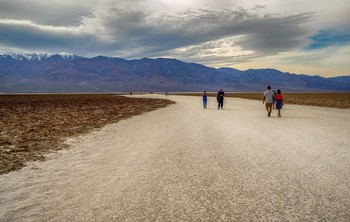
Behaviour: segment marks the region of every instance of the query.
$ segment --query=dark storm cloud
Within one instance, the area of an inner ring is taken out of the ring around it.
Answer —
[[[8,47],[14,46],[17,48],[28,50],[36,51],[59,52],[63,51],[70,52],[85,53],[89,50],[96,50],[89,46],[96,44],[98,41],[94,35],[79,32],[72,28],[47,26],[39,26],[28,21],[6,20],[4,21],[0,21],[0,45]]]
[[[0,46],[22,48],[28,50],[56,50],[77,53],[89,52],[89,54],[101,54],[119,56],[128,58],[145,57],[151,57],[159,55],[166,55],[168,51],[183,47],[200,45],[206,42],[234,36],[241,36],[240,40],[234,43],[246,50],[251,50],[259,54],[267,53],[272,54],[290,50],[301,46],[305,41],[308,31],[303,25],[312,18],[312,14],[300,14],[292,16],[272,15],[267,14],[261,15],[255,10],[250,11],[245,9],[225,10],[190,10],[179,13],[157,13],[147,10],[143,10],[130,4],[115,4],[115,1],[106,1],[90,12],[80,10],[81,14],[74,15],[68,11],[65,16],[71,21],[64,25],[51,25],[48,16],[42,15],[43,19],[39,22],[39,18],[26,21],[19,19],[14,20],[0,19]],[[11,5],[8,0],[0,5],[9,8]],[[53,13],[52,22],[58,22]],[[79,25],[75,24],[78,18],[81,17]],[[24,6],[22,18],[26,17]],[[197,54],[200,48],[196,47]]]
[[[256,51],[264,53],[277,53],[291,50],[299,48],[307,43],[306,38],[310,32],[309,28],[304,24],[312,19],[314,13],[306,13],[297,15],[284,17],[269,17],[257,19],[251,20],[253,21],[248,21],[242,24],[242,32],[247,37],[238,42],[242,47]]]
[[[116,47],[120,39],[124,41],[128,47],[139,48],[143,53],[152,54],[152,52],[160,52],[186,46],[194,45],[231,36],[245,35],[245,36],[239,43],[245,48],[256,51],[271,53],[290,50],[299,46],[305,42],[308,30],[302,25],[310,20],[313,14],[303,14],[285,17],[281,16],[263,16],[243,10],[234,11],[226,10],[217,11],[207,10],[188,11],[184,13],[179,13],[175,15],[159,15],[155,16],[142,12],[128,12],[120,10],[109,15],[109,20],[105,19],[103,24],[111,37],[116,41]]]
[[[89,7],[91,1],[89,0],[84,1],[76,0],[65,1],[35,0],[27,1],[29,0],[1,0],[0,5],[0,19],[30,20],[38,24],[53,25],[58,25],[56,26],[65,25],[79,25],[80,21],[83,16],[91,16],[91,13],[88,7]]]

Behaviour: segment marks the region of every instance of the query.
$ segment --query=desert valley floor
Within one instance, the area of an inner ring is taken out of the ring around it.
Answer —
[[[60,151],[51,155],[47,161],[33,163],[21,170],[0,175],[0,221],[274,221],[349,221],[350,214],[350,109],[322,108],[287,104],[282,112],[282,118],[278,118],[275,110],[271,118],[267,117],[262,102],[233,98],[226,98],[224,110],[217,110],[214,98],[209,98],[207,110],[201,107],[201,97],[179,96],[168,96],[167,99],[177,101],[174,105],[112,124],[88,134],[69,139],[70,149]],[[144,95],[141,97],[165,98],[165,95]]]

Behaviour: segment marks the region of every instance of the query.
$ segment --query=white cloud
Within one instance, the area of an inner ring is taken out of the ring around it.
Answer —
[[[256,55],[256,52],[249,50],[244,50],[236,43],[245,36],[236,36],[232,37],[228,37],[220,39],[194,45],[184,47],[180,47],[173,50],[168,51],[166,55],[159,55],[165,57],[179,58],[180,59],[191,62],[202,63],[213,66],[218,67],[224,66],[227,64],[231,64],[242,58],[250,57]]]
[[[350,58],[350,46],[331,46],[323,49],[309,51],[301,50],[294,50],[274,55],[264,57],[254,58],[248,61],[242,62],[235,64],[234,68],[242,69],[243,70],[251,68],[273,68],[278,69],[282,71],[294,73],[299,73],[316,75],[320,75],[328,77],[343,75],[349,75],[350,65],[347,58]]]
[[[36,24],[29,20],[23,20],[5,19],[0,19],[0,25],[5,26],[10,26],[14,27],[14,26],[26,28],[31,28],[49,32],[73,32],[77,33],[78,31],[79,30],[75,27],[69,26],[60,26],[44,25]]]

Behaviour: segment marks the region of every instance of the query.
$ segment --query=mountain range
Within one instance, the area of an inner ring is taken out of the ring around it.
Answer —
[[[350,92],[350,76],[344,76],[329,78],[299,74],[291,74],[272,69],[251,69],[243,71],[231,68],[221,68],[217,69],[194,63],[188,63],[174,59],[161,58],[153,59],[148,58],[129,60],[119,58],[100,56],[88,58],[66,53],[51,54],[47,53],[1,53],[0,58],[0,93],[14,93],[77,92],[118,92],[139,91],[143,92],[172,91],[215,91],[222,87],[225,91],[263,91],[269,84],[275,89],[279,88],[284,91],[343,91]]]

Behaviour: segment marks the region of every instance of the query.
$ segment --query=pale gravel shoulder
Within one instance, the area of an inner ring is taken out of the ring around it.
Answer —
[[[286,105],[282,111],[283,118],[276,117],[276,110],[271,118],[267,117],[261,102],[241,99],[226,98],[224,110],[217,110],[215,98],[209,98],[208,109],[204,110],[201,105],[201,97],[145,95],[141,97],[165,98],[177,101],[174,105],[112,124],[86,135],[70,139],[71,149],[54,154],[49,160],[35,163],[21,170],[0,176],[0,221],[274,221],[350,221],[350,110],[335,109],[292,105]]]

